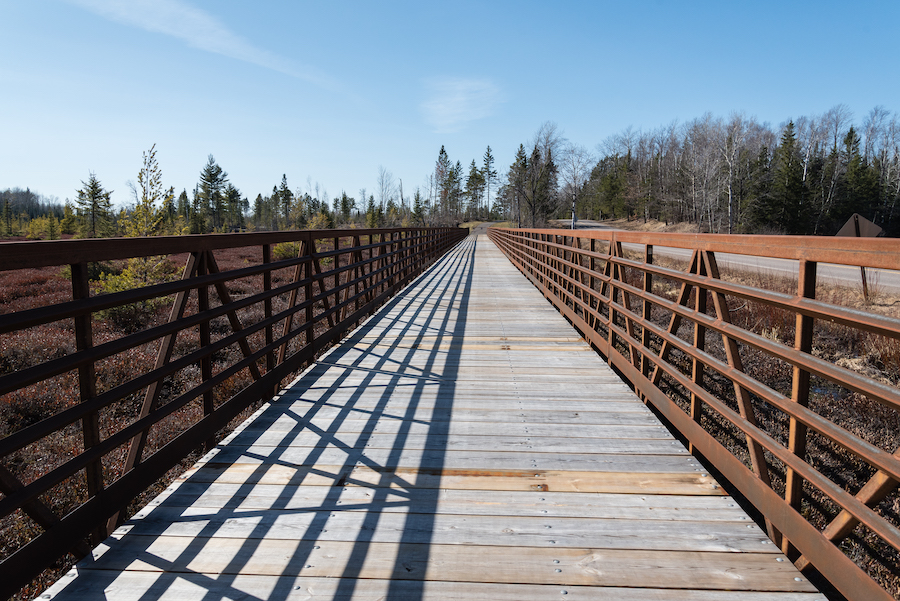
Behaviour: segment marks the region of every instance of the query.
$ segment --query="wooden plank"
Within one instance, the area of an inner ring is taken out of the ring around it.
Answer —
[[[221,538],[211,539],[172,536],[152,537],[113,535],[94,557],[95,569],[235,574],[242,573],[276,576],[287,574],[330,578],[351,577],[405,580],[433,580],[499,583],[531,582],[536,584],[700,589],[811,592],[816,591],[804,578],[795,579],[796,569],[788,562],[777,562],[775,554],[610,550],[569,548],[539,549],[520,547],[421,544],[261,539],[249,544],[242,539]],[[355,547],[365,548],[362,564],[347,565]]]
[[[582,472],[539,470],[423,470],[403,467],[375,470],[367,466],[317,465],[315,470],[276,464],[261,465],[246,463],[225,464],[208,463],[186,473],[193,482],[214,482],[283,485],[324,486],[388,486],[396,488],[555,492],[658,494],[725,495],[714,479],[701,472],[667,473],[597,472]]]
[[[424,489],[417,492],[419,498],[432,504],[438,512],[459,515],[492,515],[546,517],[571,517],[609,519],[677,520],[685,522],[724,521],[748,524],[752,521],[732,498],[724,496],[541,492],[440,489]],[[375,489],[354,486],[343,487],[337,497],[331,488],[318,486],[293,486],[215,482],[211,483],[187,481],[155,498],[147,508],[152,508],[165,502],[167,506],[186,508],[261,510],[273,508],[287,510],[313,510],[370,511]],[[383,490],[387,501],[378,511],[385,512],[416,511],[418,506],[410,506],[403,491],[388,488]]]
[[[691,474],[703,469],[701,465],[691,460],[689,455],[589,454],[537,453],[526,450],[515,452],[430,450],[404,448],[338,448],[334,446],[297,448],[292,446],[274,447],[259,446],[241,447],[230,445],[214,452],[212,461],[217,463],[263,465],[279,462],[298,467],[342,466],[366,465],[374,469],[391,468],[395,466],[415,466],[421,470],[434,470],[479,471],[490,465],[492,470],[542,470],[604,473],[625,471],[635,474],[686,473]],[[404,442],[400,436],[397,447]]]
[[[145,601],[148,597],[156,601],[206,601],[210,599],[283,599],[287,601],[382,601],[387,598],[423,601],[470,601],[480,599],[496,601],[517,601],[559,598],[564,589],[567,601],[723,601],[722,591],[706,591],[642,588],[567,586],[563,589],[556,585],[504,584],[439,581],[392,581],[387,579],[323,578],[305,576],[221,575],[185,572],[176,575],[157,572],[129,571],[111,575],[105,570],[79,569],[76,578],[66,578],[51,590],[54,599],[64,590],[67,601],[96,601],[101,590],[108,599],[119,601]],[[728,591],[727,598],[734,601],[771,601],[772,592]],[[825,601],[819,593],[781,592],[778,601]]]
[[[615,406],[608,411],[552,411],[523,409],[501,411],[482,409],[472,409],[462,412],[452,411],[453,403],[448,402],[435,405],[422,407],[415,404],[404,408],[406,413],[391,407],[390,412],[374,411],[353,411],[343,407],[318,406],[311,408],[301,405],[296,405],[303,413],[294,413],[297,423],[314,422],[331,422],[339,418],[341,422],[359,420],[422,421],[430,424],[452,421],[459,423],[467,422],[550,424],[621,425],[635,425],[652,426],[658,424],[658,420],[646,406],[633,404],[623,410],[616,410]]]
[[[257,511],[211,511],[205,508],[163,506],[143,513],[143,517],[130,520],[116,531],[119,535],[168,536],[241,539],[246,541],[259,539],[335,541],[355,542],[364,531],[366,541],[381,543],[539,547],[552,548],[592,548],[610,550],[698,551],[726,553],[781,553],[756,524],[716,521],[648,520],[534,516],[456,515],[443,510],[435,515],[413,512],[382,512],[380,506],[385,501],[386,491],[376,491],[367,511],[343,511],[340,507],[333,510],[302,511],[271,508]],[[414,495],[404,503],[409,507],[416,506]]]
[[[666,438],[551,438],[533,439],[523,436],[488,436],[407,434],[404,439],[404,448],[456,451],[532,451],[536,453],[554,453],[592,455],[611,454],[677,455],[684,455],[688,452],[680,443]],[[266,447],[320,448],[330,445],[336,445],[335,441],[305,430],[296,435],[287,436],[285,431],[253,430],[243,430],[238,436],[230,438],[225,444],[247,447],[251,445]],[[365,435],[364,448],[392,449],[397,443],[397,435],[376,432]],[[338,433],[334,436],[343,446],[354,446],[359,438],[351,434]]]
[[[492,423],[484,421],[449,421],[442,429],[441,433],[478,436],[506,435],[510,436],[525,435],[531,438],[576,438],[580,437],[593,438],[654,438],[654,431],[658,432],[658,437],[671,440],[671,434],[661,426],[647,424],[643,425],[611,424],[600,425],[594,424],[546,424],[521,422],[517,423]],[[346,419],[341,421],[340,431],[345,434],[374,430],[383,433],[395,433],[401,430],[411,433],[427,434],[431,424],[428,420],[411,421],[382,419],[372,422],[362,419]],[[301,422],[298,417],[283,417],[272,424],[273,431],[299,431],[301,427],[312,426],[318,431],[327,430],[329,423],[325,419],[321,424],[315,420],[305,420]]]

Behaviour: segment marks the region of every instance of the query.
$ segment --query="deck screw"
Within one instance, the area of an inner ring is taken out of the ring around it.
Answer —
[[[555,572],[560,573],[561,571],[561,569],[557,569],[559,568],[555,569]]]
[[[554,565],[555,564],[559,564],[559,560],[553,560]]]
[[[775,561],[779,562],[783,562],[785,561],[784,558],[779,558],[781,557],[775,559],[777,560]]]
[[[796,577],[793,579],[797,582],[802,582],[802,578],[798,577]]]

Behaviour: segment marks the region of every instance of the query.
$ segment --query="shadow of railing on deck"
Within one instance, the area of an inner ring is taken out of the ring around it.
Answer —
[[[386,598],[422,599],[442,472],[445,462],[459,350],[463,333],[476,244],[471,238],[420,277],[416,284],[392,299],[370,320],[294,382],[274,403],[261,410],[256,420],[214,450],[203,465],[149,513],[129,522],[116,532],[128,534],[95,562],[96,571],[80,585],[74,581],[58,598],[113,586],[119,570],[140,561],[151,571],[159,571],[140,599],[152,601],[187,585],[196,593],[199,586],[204,599],[256,598],[242,586],[240,571],[273,577],[267,599],[286,599],[309,583],[303,576],[328,576],[329,580],[315,582],[319,595],[324,585],[333,599],[351,598],[378,543],[396,542],[396,552]],[[325,552],[350,545],[344,566],[318,565]],[[380,525],[396,520],[399,539],[390,540],[390,524],[377,534]],[[281,554],[290,544],[283,531],[298,539],[288,555]],[[356,530],[355,537],[340,534],[350,523]],[[391,413],[394,398],[401,411]],[[416,466],[409,458],[420,453]]]

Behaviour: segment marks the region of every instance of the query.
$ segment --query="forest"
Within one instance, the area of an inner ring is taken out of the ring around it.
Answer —
[[[900,236],[900,116],[878,105],[857,124],[846,105],[837,105],[821,115],[796,117],[774,127],[738,112],[726,118],[706,114],[685,123],[674,123],[644,131],[627,127],[590,149],[567,140],[555,123],[547,122],[516,149],[511,165],[499,170],[490,147],[467,165],[453,160],[442,145],[432,170],[410,194],[389,170],[380,167],[374,188],[352,196],[343,191],[332,199],[308,178],[306,188],[290,187],[286,173],[267,193],[257,193],[253,200],[238,189],[211,154],[192,191],[164,187],[155,145],[144,153],[136,184],[129,182],[128,199],[115,209],[110,195],[94,172],[76,190],[74,199],[60,203],[27,189],[13,188],[0,191],[0,236],[39,239],[202,233],[310,228],[446,225],[475,220],[503,221],[522,227],[544,226],[554,219],[571,219],[573,205],[577,219],[624,218],[693,224],[699,232],[833,235],[855,211],[883,228],[888,236]]]

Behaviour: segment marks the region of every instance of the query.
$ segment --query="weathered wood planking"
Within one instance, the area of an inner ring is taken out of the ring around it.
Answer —
[[[703,601],[726,598],[741,601],[825,601],[718,484],[498,251],[484,237],[467,240],[300,377],[132,519],[50,591],[52,599],[95,599],[100,590],[115,599],[459,599],[587,599]]]

